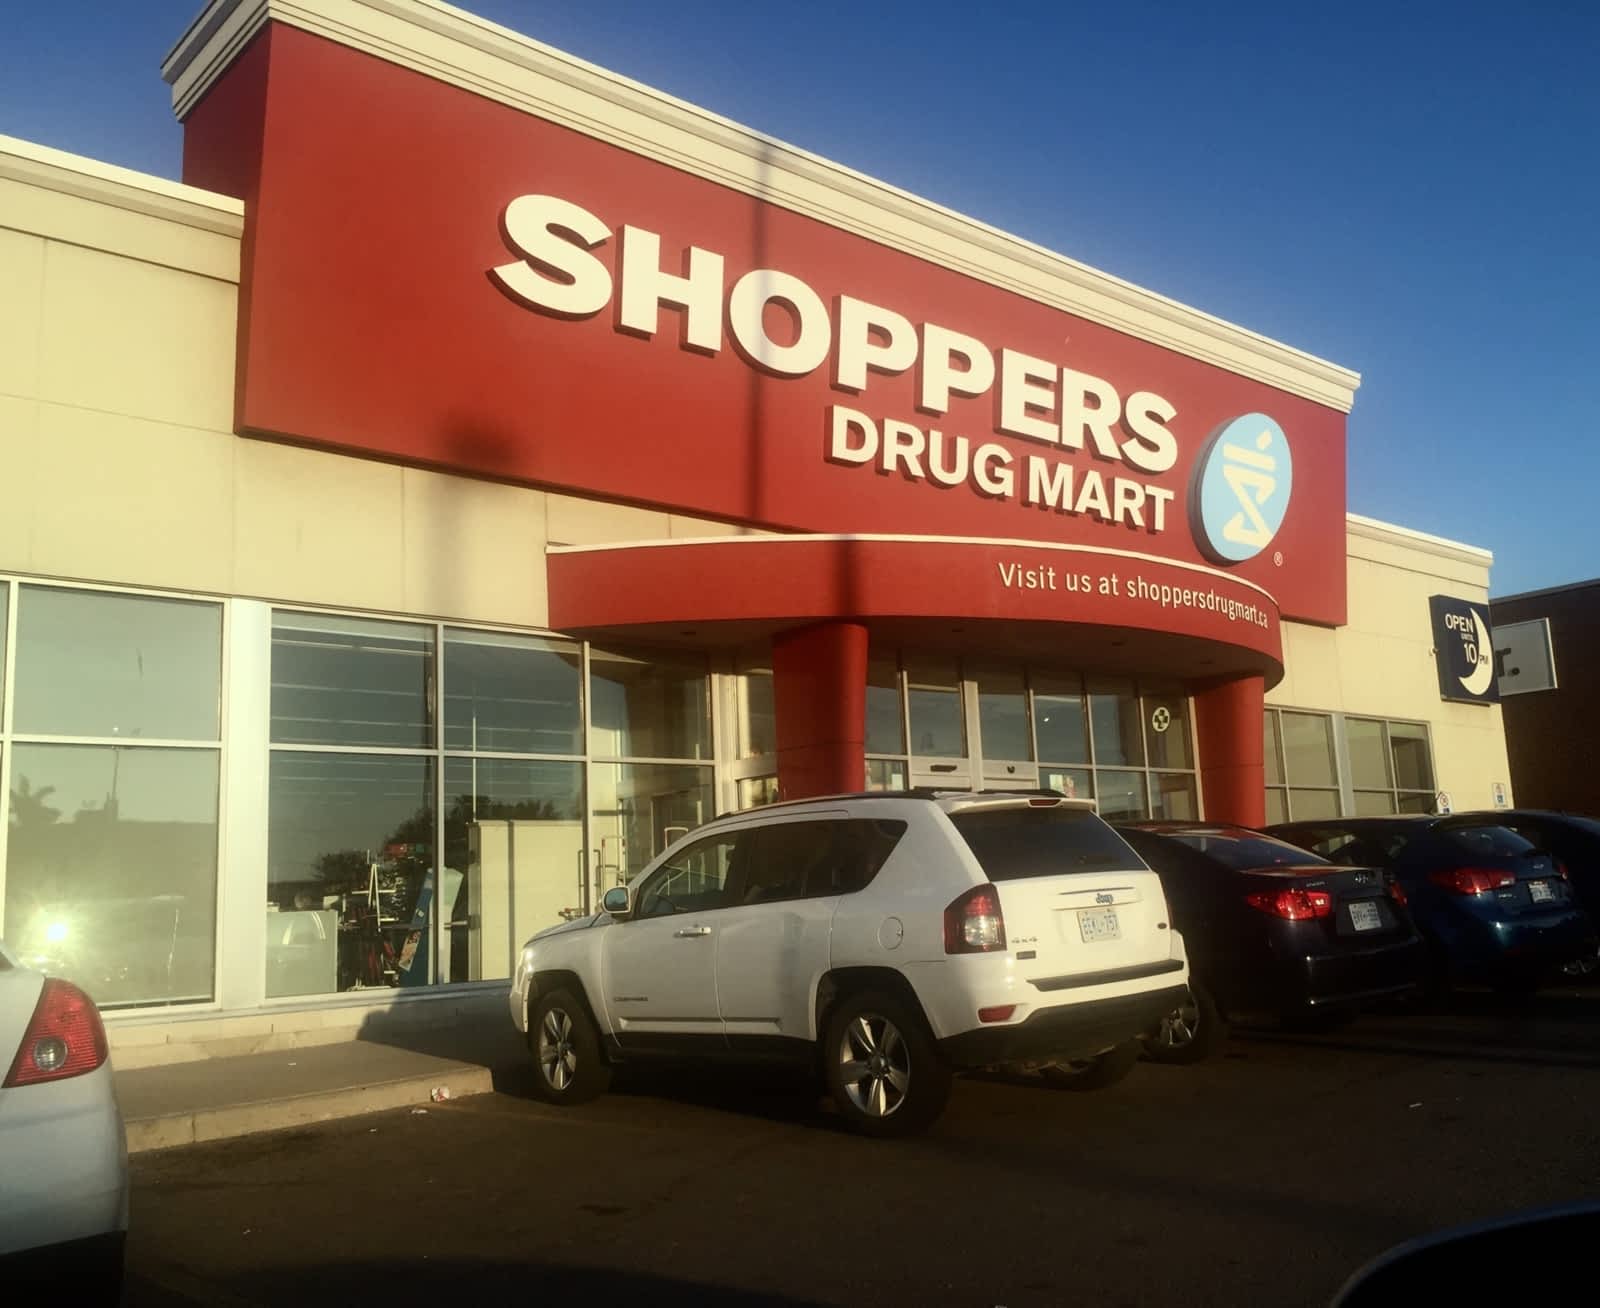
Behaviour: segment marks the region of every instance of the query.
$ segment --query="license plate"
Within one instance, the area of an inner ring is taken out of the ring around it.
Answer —
[[[1369,901],[1355,901],[1348,904],[1352,925],[1356,931],[1379,929],[1382,925],[1380,912],[1376,903]]]
[[[1547,881],[1540,881],[1536,880],[1528,883],[1532,903],[1552,902],[1555,897],[1553,889]]]
[[[1120,939],[1120,929],[1116,908],[1093,908],[1077,910],[1081,935],[1084,942],[1089,943]]]

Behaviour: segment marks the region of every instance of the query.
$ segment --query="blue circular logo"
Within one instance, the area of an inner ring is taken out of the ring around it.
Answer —
[[[1258,412],[1231,419],[1212,433],[1197,465],[1191,493],[1191,516],[1196,537],[1203,551],[1218,562],[1237,563],[1256,556],[1271,542],[1284,520],[1292,489],[1292,457],[1285,433],[1275,420]]]

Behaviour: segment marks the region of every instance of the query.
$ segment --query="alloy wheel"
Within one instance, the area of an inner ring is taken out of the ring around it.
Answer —
[[[553,1090],[564,1091],[571,1085],[577,1069],[577,1059],[573,1038],[573,1022],[568,1013],[557,1007],[546,1012],[538,1034],[537,1053],[541,1074]]]
[[[1182,1003],[1162,1018],[1156,1041],[1158,1047],[1165,1049],[1181,1049],[1194,1041],[1200,1022],[1199,1007],[1191,991]]]
[[[886,1118],[898,1111],[905,1102],[910,1080],[910,1055],[905,1039],[892,1022],[878,1014],[862,1013],[846,1027],[838,1052],[842,1084],[853,1106],[867,1117]]]

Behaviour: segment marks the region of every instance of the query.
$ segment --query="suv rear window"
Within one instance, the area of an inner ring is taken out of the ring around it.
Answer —
[[[1098,816],[1084,809],[1016,807],[951,813],[951,821],[972,851],[986,875],[994,882],[1057,875],[1110,867],[1143,868],[1143,863],[1126,842]]]

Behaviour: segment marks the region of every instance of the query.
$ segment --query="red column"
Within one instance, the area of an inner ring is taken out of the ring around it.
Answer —
[[[777,635],[772,644],[779,795],[787,800],[863,790],[865,782],[864,745],[868,632],[863,625],[832,621]]]
[[[1198,692],[1194,699],[1200,771],[1206,820],[1257,827],[1265,823],[1264,764],[1264,679],[1258,675],[1214,684]]]

